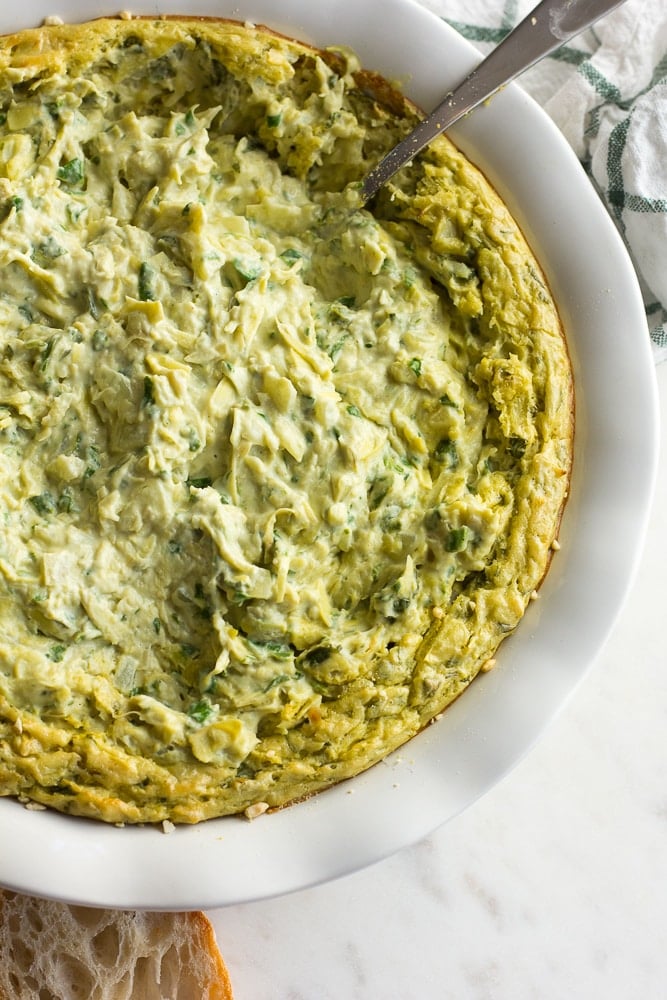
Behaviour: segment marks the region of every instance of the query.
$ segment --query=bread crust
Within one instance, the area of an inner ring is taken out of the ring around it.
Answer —
[[[0,889],[0,1000],[31,1000],[46,995],[63,998],[85,997],[89,1000],[191,1000],[195,996],[204,1000],[233,1000],[230,978],[219,950],[212,925],[202,911],[171,913],[93,909],[25,895]]]

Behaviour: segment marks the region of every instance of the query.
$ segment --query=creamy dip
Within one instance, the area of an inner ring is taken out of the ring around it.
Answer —
[[[519,620],[548,563],[567,486],[571,438],[571,383],[558,317],[541,273],[512,218],[476,170],[444,139],[390,187],[374,210],[353,210],[355,183],[416,117],[406,102],[387,110],[379,84],[348,55],[319,53],[260,30],[227,22],[109,21],[23,33],[0,43],[0,790],[114,822],[172,819],[183,822],[292,800],[362,770],[411,737],[470,682]]]

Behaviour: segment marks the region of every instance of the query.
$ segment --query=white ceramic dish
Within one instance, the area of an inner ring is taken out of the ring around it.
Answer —
[[[561,531],[561,549],[536,602],[513,637],[502,647],[497,670],[478,679],[438,722],[389,759],[353,781],[253,823],[232,817],[164,834],[152,828],[125,829],[23,808],[14,801],[0,800],[0,884],[38,894],[95,905],[166,909],[207,908],[280,894],[349,873],[418,840],[462,810],[495,783],[528,750],[576,686],[606,640],[632,580],[650,507],[657,453],[657,404],[649,342],[637,280],[617,233],[574,156],[548,118],[514,85],[452,132],[452,137],[486,173],[517,216],[545,269],[562,312],[575,368],[577,403],[576,459],[570,499]],[[340,0],[316,3],[306,0],[155,0],[128,4],[134,13],[199,13],[259,22],[320,45],[346,44],[358,51],[364,65],[404,82],[407,94],[427,110],[478,60],[475,51],[442,22],[410,0]],[[75,21],[119,11],[115,0],[26,0],[19,6],[2,5],[0,32],[38,25],[47,14]]]

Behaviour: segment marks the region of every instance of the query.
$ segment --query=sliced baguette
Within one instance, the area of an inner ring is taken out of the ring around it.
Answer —
[[[231,984],[210,923],[202,912],[164,913],[99,909],[70,905],[0,890],[0,1000],[232,1000]]]

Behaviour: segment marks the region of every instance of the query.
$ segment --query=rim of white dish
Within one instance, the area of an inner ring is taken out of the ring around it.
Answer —
[[[647,525],[657,466],[658,410],[653,362],[640,290],[629,257],[610,218],[567,143],[549,119],[515,84],[450,132],[457,144],[489,177],[522,226],[549,279],[568,334],[576,384],[576,455],[570,496],[561,531],[561,548],[541,589],[542,599],[530,608],[515,635],[501,646],[498,669],[478,679],[445,713],[442,719],[368,772],[301,803],[249,822],[238,818],[212,820],[165,835],[156,828],[117,828],[48,811],[28,811],[13,800],[0,799],[0,885],[25,892],[88,905],[161,910],[207,909],[287,893],[349,874],[425,837],[489,790],[527,753],[576,688],[606,642],[634,578]],[[180,0],[127,4],[133,14],[199,14],[260,23],[317,45],[351,45],[365,66],[403,83],[406,94],[427,111],[480,59],[476,51],[438,17],[411,0],[341,0],[323,5],[306,0]],[[0,33],[36,26],[49,14],[74,22],[118,13],[119,5],[98,0],[26,0],[18,11],[0,10]]]

